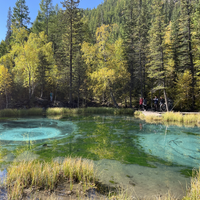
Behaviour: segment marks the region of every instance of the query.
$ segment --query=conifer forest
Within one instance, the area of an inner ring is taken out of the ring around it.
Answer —
[[[16,0],[15,7],[9,8],[7,20],[7,32],[0,44],[0,108],[18,108],[38,106],[40,102],[45,100],[49,101],[51,92],[53,96],[54,104],[58,106],[69,107],[101,106],[124,107],[137,107],[139,103],[139,97],[147,98],[148,107],[151,108],[153,98],[162,96],[167,104],[169,99],[173,104],[173,109],[177,111],[200,111],[200,0],[106,0],[95,9],[79,9],[79,0],[63,0],[61,8],[52,5],[52,0],[41,0],[40,7],[36,19],[29,19],[29,9],[24,0]]]

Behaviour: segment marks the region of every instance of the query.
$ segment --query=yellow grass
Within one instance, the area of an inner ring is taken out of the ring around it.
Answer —
[[[86,108],[77,108],[73,109],[67,108],[48,108],[46,112],[47,115],[55,115],[72,114],[105,114],[112,114],[116,115],[125,114],[132,114],[133,116],[133,109],[128,108],[126,109],[122,108],[118,109],[117,108],[99,107],[90,107]]]
[[[189,114],[191,113],[185,114],[183,115],[182,113],[178,112],[168,112],[161,114],[163,116],[161,117],[153,114],[149,115],[145,115],[140,111],[136,111],[134,114],[134,116],[146,121],[146,122],[151,123],[161,122],[162,123],[170,123],[167,125],[181,125],[192,126],[196,126],[194,125],[200,126],[200,114]]]
[[[196,171],[196,175],[192,178],[191,183],[191,187],[190,187],[186,196],[186,197],[183,198],[183,200],[199,200],[200,198],[200,168],[199,171]]]
[[[94,181],[94,174],[93,163],[92,161],[84,160],[80,158],[73,158],[69,157],[64,160],[62,164],[53,161],[49,163],[36,161],[16,163],[12,166],[8,167],[7,172],[6,184],[8,189],[8,199],[19,199],[23,196],[23,192],[25,188],[29,188],[34,187],[40,189],[52,191],[56,188],[57,184],[61,181],[68,180],[70,181],[70,188],[67,190],[73,189],[73,182],[83,182],[87,190],[89,185],[91,187],[90,182]]]
[[[163,121],[172,122],[176,121],[179,122],[183,122],[183,115],[179,112],[173,113],[175,112],[167,112],[162,115]]]

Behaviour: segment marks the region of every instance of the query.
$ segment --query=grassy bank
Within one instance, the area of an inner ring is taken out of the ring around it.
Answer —
[[[80,193],[85,194],[88,189],[95,187],[95,175],[92,161],[84,160],[80,158],[72,158],[70,157],[65,159],[62,163],[56,162],[43,162],[35,161],[16,163],[11,166],[7,168],[7,177],[6,182],[8,194],[8,199],[16,199],[14,200],[23,199],[50,199],[55,200],[59,199],[54,192],[58,184],[64,181],[69,183],[67,188],[64,189],[67,191],[74,191],[76,197],[71,199],[82,199]],[[194,176],[191,180],[191,186],[188,190],[187,194],[182,200],[200,200],[200,171],[194,173]],[[120,189],[109,193],[107,199],[118,200],[129,200],[134,198],[121,188]],[[169,193],[160,197],[155,195],[155,199],[164,200],[176,200],[178,199]],[[38,191],[42,191],[48,191],[48,196],[42,198],[38,198]],[[74,184],[77,183],[82,186],[78,189],[74,190]],[[25,190],[30,190],[28,196],[25,195]]]
[[[0,110],[0,118],[11,117],[18,117],[33,116],[42,116],[43,114],[43,109],[41,108],[31,108],[29,109],[6,109]]]
[[[74,183],[81,183],[82,186],[81,189],[84,193],[89,187],[90,189],[93,185],[95,180],[94,175],[93,162],[79,158],[72,158],[70,157],[65,159],[62,163],[56,162],[41,162],[37,161],[25,162],[17,163],[7,168],[7,176],[6,183],[8,194],[8,199],[16,199],[14,200],[21,199],[24,195],[24,190],[28,188],[34,193],[39,190],[46,190],[50,192],[55,190],[57,186],[60,182],[67,181],[69,184],[69,188],[66,188],[66,191],[72,191],[73,189]],[[78,195],[79,190],[76,194]]]
[[[125,114],[133,115],[134,113],[133,109],[126,109],[122,108],[120,109],[104,107],[90,107],[86,108],[77,108],[73,109],[67,108],[48,108],[46,112],[47,115],[56,115],[73,114],[104,114],[121,115],[127,115]]]
[[[153,123],[157,122],[164,123],[169,122],[173,124],[188,125],[192,124],[193,125],[200,125],[200,114],[183,114],[179,112],[167,112],[160,115],[160,116],[152,114],[148,115],[144,115],[141,111],[136,111],[134,114],[134,116],[146,121],[146,122]]]
[[[133,115],[134,112],[133,109],[120,109],[104,107],[96,107],[80,108],[76,108],[72,109],[68,108],[59,108],[55,107],[57,108],[48,108],[46,111],[46,115],[51,116],[55,115],[74,114],[102,114],[121,115]],[[0,118],[11,117],[15,117],[34,116],[41,116],[44,114],[44,110],[41,108],[31,108],[29,109],[6,109],[0,110]]]

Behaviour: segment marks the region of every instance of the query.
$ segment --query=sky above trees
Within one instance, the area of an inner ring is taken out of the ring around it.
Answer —
[[[7,18],[9,7],[11,7],[12,11],[14,6],[15,6],[16,0],[6,0],[5,2],[1,4],[0,9],[0,41],[5,39],[7,28],[6,29]],[[33,0],[35,1],[30,0],[26,0],[26,4],[29,8],[31,22],[34,22],[38,13],[39,8],[39,4],[41,0]],[[79,7],[84,9],[89,8],[93,9],[93,8],[98,6],[99,4],[103,2],[103,0],[81,0],[80,3]],[[61,9],[62,6],[60,2],[63,0],[53,0],[53,5],[54,5],[58,4]]]

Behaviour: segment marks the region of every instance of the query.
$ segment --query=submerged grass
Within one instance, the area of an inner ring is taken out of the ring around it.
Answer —
[[[6,184],[8,192],[8,199],[21,199],[25,188],[35,188],[38,190],[42,189],[43,190],[47,190],[52,191],[56,188],[58,183],[62,181],[66,181],[66,180],[70,182],[70,188],[67,190],[73,189],[73,183],[82,181],[85,186],[85,189],[89,189],[86,187],[92,185],[90,183],[95,181],[94,176],[93,161],[84,160],[80,158],[74,158],[68,157],[62,163],[56,162],[49,162],[51,163],[45,162],[34,161],[26,162],[16,163],[9,167],[8,166],[7,173]]]

